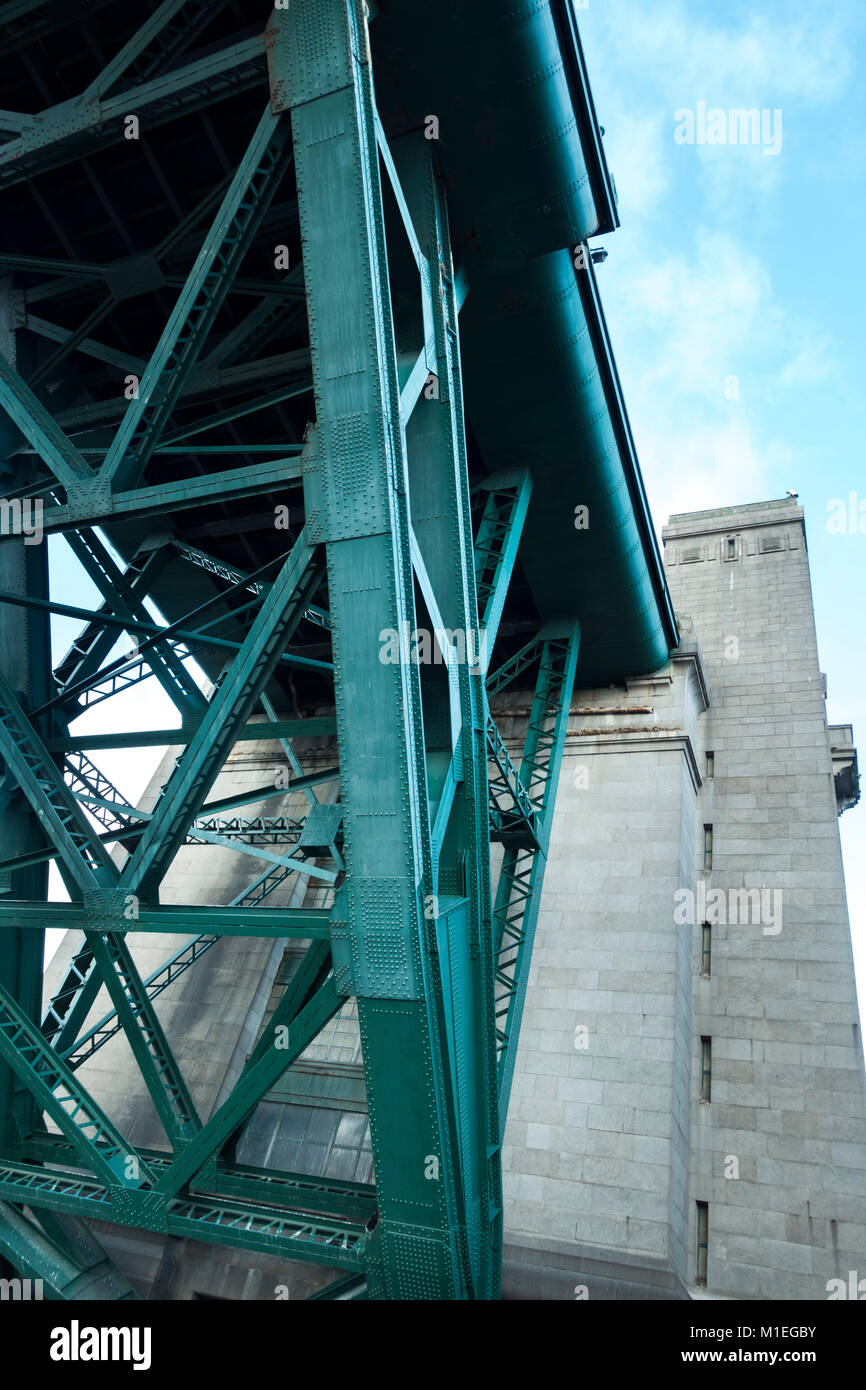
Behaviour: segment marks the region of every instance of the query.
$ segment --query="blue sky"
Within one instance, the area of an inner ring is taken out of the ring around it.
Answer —
[[[866,81],[864,54],[865,9],[844,1],[818,6],[783,0],[712,5],[696,0],[591,0],[579,15],[591,82],[620,201],[621,228],[604,242],[611,254],[598,275],[656,525],[661,526],[671,512],[760,500],[796,489],[805,508],[822,668],[828,676],[830,722],[853,722],[866,758],[866,655],[853,619],[865,596],[866,535],[828,532],[828,504],[853,492],[866,503],[862,260],[866,246]],[[675,113],[707,107],[781,111],[781,150],[770,156],[758,145],[677,144]],[[866,1000],[866,805],[846,813],[841,822],[861,1003]],[[174,709],[152,680],[140,692],[103,704],[80,727],[158,727],[176,725]],[[155,760],[151,750],[100,759],[128,797],[140,795]],[[80,604],[97,598],[60,541],[51,541],[62,592]],[[76,625],[57,621],[62,651]]]
[[[655,522],[660,527],[671,512],[732,505],[797,492],[805,513],[822,670],[827,673],[829,722],[852,722],[866,763],[866,649],[855,623],[866,592],[866,534],[829,532],[832,501],[856,493],[866,519],[863,261],[866,253],[866,6],[844,0],[818,5],[779,0],[713,5],[697,0],[591,0],[578,15],[590,78],[618,194],[622,226],[603,242],[610,254],[598,277]],[[781,110],[781,150],[768,156],[760,144],[677,144],[675,113],[697,108]],[[841,828],[862,1013],[866,1007],[866,812],[865,804],[843,815]]]

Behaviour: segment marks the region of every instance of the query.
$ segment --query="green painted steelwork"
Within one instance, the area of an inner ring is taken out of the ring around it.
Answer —
[[[143,21],[117,0],[82,0],[77,34],[56,5],[0,3],[0,67],[10,109],[0,113],[4,335],[0,343],[0,469],[6,489],[0,552],[0,828],[0,1250],[59,1297],[128,1297],[82,1218],[331,1266],[342,1275],[319,1298],[496,1299],[502,1243],[501,1145],[573,684],[655,669],[677,639],[600,303],[586,239],[618,222],[571,0],[543,0],[502,20],[491,0],[446,0],[432,11],[398,0],[371,19],[363,0],[297,0],[274,11],[264,34],[252,0],[162,0]],[[234,1149],[258,1103],[293,1091],[284,1074],[350,998],[357,1001],[376,1188],[235,1163]],[[307,946],[235,1085],[203,1122],[154,1002],[224,937],[270,937]],[[133,1148],[88,1090],[88,1061],[122,1030],[171,1150]],[[165,877],[181,847],[200,845],[259,859],[256,878],[224,905],[162,903]],[[98,592],[89,609],[47,590],[46,566],[4,522],[38,499],[42,535],[63,534]],[[179,729],[79,729],[75,719],[154,676],[176,705]],[[166,745],[180,752],[152,807],[142,812],[99,766],[103,751]],[[237,743],[270,743],[292,776],[215,799],[212,789]],[[81,932],[53,998],[40,1011],[39,969],[45,929]],[[520,760],[495,723],[500,695],[530,685],[535,691]],[[158,969],[141,978],[132,944],[157,932],[189,937]],[[327,890],[326,907],[276,907],[272,896],[294,873]],[[83,625],[52,670],[47,637],[50,615]],[[47,861],[57,862],[71,902],[45,902]],[[306,819],[268,802],[300,791],[308,802]],[[60,43],[70,50],[62,88],[51,70]],[[498,885],[492,892],[490,842],[504,846]],[[318,801],[314,788],[339,781],[339,803]],[[41,114],[28,109],[31,77],[45,97]],[[585,535],[572,524],[577,503],[591,508]],[[204,692],[188,667],[194,655],[212,684]],[[103,985],[112,1009],[90,1017]],[[111,658],[124,632],[135,650]]]

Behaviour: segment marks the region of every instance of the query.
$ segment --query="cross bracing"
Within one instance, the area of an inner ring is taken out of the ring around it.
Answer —
[[[657,664],[673,636],[594,286],[580,283],[571,249],[617,221],[570,3],[535,7],[549,55],[544,99],[571,103],[578,132],[543,167],[513,166],[531,187],[513,220],[496,213],[506,179],[478,177],[459,135],[459,60],[445,40],[449,21],[477,22],[456,0],[422,30],[407,3],[378,10],[357,0],[298,0],[267,15],[251,0],[165,0],[131,8],[115,0],[82,0],[73,27],[58,7],[15,1],[0,5],[0,199],[0,447],[4,502],[0,589],[0,973],[0,1249],[23,1269],[48,1268],[59,1221],[90,1219],[296,1259],[345,1273],[325,1297],[495,1299],[502,1241],[501,1145],[572,687],[584,644],[608,677]],[[496,280],[560,276],[555,302],[588,316],[601,396],[586,401],[587,420],[613,419],[614,452],[585,439],[574,462],[585,492],[620,499],[589,561],[577,560],[552,508],[564,485],[532,419],[531,367],[517,360],[505,390],[501,354],[521,303]],[[360,1035],[376,1187],[237,1163],[233,1153],[259,1103],[350,1004]],[[293,942],[300,962],[234,1084],[205,1115],[159,1011],[177,981],[232,938]],[[91,1093],[92,1058],[122,1041],[164,1129],[164,1149],[135,1149]],[[165,884],[179,853],[229,855],[245,886],[210,904],[170,901]],[[105,752],[169,745],[175,750],[152,805],[136,806],[101,766]],[[98,597],[76,604],[16,520],[25,506],[77,558]],[[157,682],[177,712],[174,728],[76,725]],[[213,791],[236,748],[268,746],[288,775],[226,796]],[[43,932],[59,926],[78,934],[63,980],[41,1008]],[[88,1296],[122,1297],[123,1279],[82,1239]],[[498,724],[507,691],[532,691],[523,747]],[[136,945],[161,932],[186,938],[154,971],[138,968]],[[622,639],[611,644],[601,573],[621,577]],[[75,640],[51,662],[50,617],[78,623]],[[46,902],[47,863],[56,863],[70,902]],[[518,70],[539,36],[514,32],[509,53]],[[538,94],[524,83],[528,123],[540,148]],[[418,101],[433,102],[447,128],[440,142]],[[495,246],[489,227],[508,225],[524,242]],[[491,842],[503,846],[498,884],[491,885]],[[58,1297],[85,1286],[66,1266]],[[506,73],[485,90],[512,100]],[[591,471],[616,465],[619,487]],[[542,232],[535,207],[557,210]]]

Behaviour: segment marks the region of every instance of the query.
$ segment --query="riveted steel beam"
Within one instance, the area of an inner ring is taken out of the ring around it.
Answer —
[[[104,98],[120,79],[134,77],[139,83],[144,82],[168,65],[194,41],[198,33],[228,4],[228,0],[163,0],[154,14],[150,16],[80,95],[79,100],[84,103]]]
[[[76,1150],[87,1166],[102,1177],[103,1182],[116,1186],[137,1188],[152,1180],[152,1176],[138,1153],[124,1138],[76,1079],[72,1071],[50,1046],[5,988],[0,983],[0,1055],[18,1075]]]
[[[95,616],[75,638],[64,656],[56,666],[54,676],[61,696],[68,700],[73,709],[79,703],[68,694],[70,688],[96,673],[100,669],[117,639],[116,634],[109,626],[99,621],[99,616],[110,616],[113,611],[106,598]],[[149,592],[153,582],[168,558],[165,547],[159,547],[136,555],[123,572],[126,586],[137,599]]]
[[[202,108],[262,83],[263,37],[244,40],[102,101],[97,99],[82,103],[77,97],[42,112],[40,120],[0,148],[0,187],[6,187],[76,158],[82,158],[122,137],[122,121],[131,111],[154,126]]]
[[[221,1146],[250,1113],[283,1072],[304,1050],[342,1005],[343,1000],[336,990],[333,979],[329,978],[314,991],[308,1001],[293,1018],[285,1039],[277,1035],[257,1057],[250,1060],[228,1098],[158,1180],[157,1190],[173,1197]]]
[[[57,480],[65,486],[73,486],[93,482],[93,472],[83,457],[57,424],[53,417],[8,360],[0,352],[0,404],[14,423],[30,441],[41,458]]]
[[[178,510],[268,493],[281,493],[302,477],[302,465],[296,457],[288,456],[263,464],[172,480],[161,485],[122,490],[111,495],[105,492],[88,495],[88,520],[94,523],[131,516],[147,516],[170,515]],[[72,504],[45,507],[42,523],[45,534],[69,530],[80,524],[81,518]]]
[[[135,1057],[138,1067],[173,1147],[179,1147],[191,1140],[202,1126],[181,1072],[173,1055],[125,940],[120,934],[87,931],[85,938],[99,973],[110,994],[116,1013]]]
[[[143,905],[138,908],[138,916],[124,919],[121,913],[105,923],[106,932],[124,935],[131,931],[171,935],[186,930],[202,930],[211,924],[215,935],[284,935],[288,938],[328,938],[329,912],[325,909],[273,907],[247,911],[238,905],[163,905],[155,908]],[[13,903],[0,901],[0,928],[36,929],[41,925],[55,929],[81,929],[88,921],[87,909],[81,903]],[[253,890],[247,888],[242,897]]]
[[[477,623],[456,351],[449,357],[458,312],[450,285],[428,283],[444,245],[424,217],[434,186],[429,165],[412,195],[397,155],[388,149],[373,103],[365,14],[360,4],[328,0],[325,24],[320,6],[304,0],[285,14],[274,12],[268,37],[274,99],[292,110],[306,289],[311,327],[317,425],[304,456],[306,508],[326,546],[343,793],[347,878],[338,898],[332,940],[336,976],[345,992],[357,995],[380,1213],[368,1260],[368,1285],[374,1297],[486,1297],[496,1285],[498,1186],[492,1004],[489,909],[483,893],[488,849],[484,762],[457,794],[476,736],[483,747],[480,678],[458,670],[456,651],[426,679],[398,639],[393,660],[382,660],[384,636],[415,628],[414,582],[417,577],[433,625],[467,634]],[[425,343],[418,348],[446,380],[446,409],[419,397],[420,366],[406,374],[398,364],[386,256],[380,156],[392,185],[416,266]],[[448,877],[462,875],[469,855],[473,921],[456,925],[465,903],[438,921],[424,910],[437,897],[430,815],[452,763],[454,771],[443,851]],[[417,463],[413,459],[411,428],[427,409],[440,413],[427,441],[420,435]],[[465,994],[465,1031],[458,1040],[449,1034],[454,989]],[[433,508],[436,524],[413,541],[413,516],[427,517],[431,491],[448,499]],[[346,280],[359,288],[347,302],[341,287]],[[428,467],[434,480],[426,493],[421,480]],[[442,293],[450,298],[433,327]]]
[[[220,768],[225,761],[259,695],[302,616],[305,606],[320,584],[321,576],[311,544],[302,534],[266,596],[246,638],[187,747],[134,852],[121,872],[121,886],[128,891],[155,890]]]
[[[453,1084],[469,1249],[475,1297],[490,1298],[498,1295],[501,1233],[501,1167],[495,1101],[494,989],[490,967],[492,943],[487,767],[484,755],[486,720],[484,677],[487,665],[487,634],[479,622],[463,409],[458,317],[461,301],[451,251],[444,187],[430,143],[408,134],[395,144],[394,163],[405,192],[407,206],[433,277],[430,300],[432,343],[426,345],[427,360],[437,371],[437,391],[417,403],[407,428],[411,506],[416,516],[415,531],[438,602],[439,620],[457,635],[461,736],[451,755],[437,811],[437,889],[441,911],[437,925],[438,969],[437,992],[454,1069]],[[431,730],[427,735],[428,777],[445,763],[448,748],[438,749]],[[461,894],[456,910],[444,911],[446,893]],[[427,672],[427,707],[436,699],[436,684]]]
[[[347,1218],[354,1223],[366,1225],[375,1214],[375,1186],[367,1184],[240,1164],[220,1159],[207,1173],[192,1180],[189,1191],[200,1193],[213,1193],[277,1205],[308,1213]],[[59,1166],[74,1164],[76,1152],[61,1135],[43,1132],[28,1136],[22,1144],[22,1164],[41,1162]],[[163,1151],[142,1148],[138,1151],[154,1173],[166,1173],[173,1159]]]
[[[69,1301],[87,1300],[136,1300],[138,1296],[126,1278],[115,1267],[90,1231],[78,1218],[40,1211],[40,1226],[5,1200],[0,1205],[0,1251],[26,1276],[40,1281],[42,1295]]]
[[[484,652],[488,662],[494,646],[507,592],[511,579],[532,489],[531,475],[527,469],[515,473],[486,478],[479,488],[480,514],[475,534],[474,552],[480,623],[486,637]]]
[[[0,750],[46,831],[55,843],[65,867],[82,893],[102,887],[109,889],[117,883],[118,871],[37,732],[32,726],[14,692],[4,676],[0,673]]]
[[[575,622],[556,631],[542,632],[538,674],[519,772],[520,782],[536,808],[535,843],[507,846],[500,873],[494,907],[497,1037],[499,1050],[498,1082],[501,1123],[504,1130],[517,1049],[517,1042],[540,903],[547,849],[551,831],[556,790],[567,728],[579,646],[579,627]]]
[[[127,487],[140,480],[174,406],[202,350],[205,341],[291,158],[288,122],[280,120],[268,107],[264,112],[175,307],[144,374],[137,398],[132,402],[99,471],[99,479],[113,489]]]
[[[138,1227],[222,1245],[352,1270],[363,1269],[368,1234],[362,1222],[324,1217],[232,1197],[228,1198],[199,1194],[167,1200],[161,1192],[129,1192],[74,1172],[63,1172],[21,1163],[0,1162],[0,1200],[112,1223],[128,1227]]]
[[[101,593],[107,605],[123,620],[147,623],[149,615],[139,595],[91,528],[83,527],[68,536],[68,542],[85,570]],[[169,641],[150,644],[143,654],[153,673],[182,716],[203,712],[207,701]]]

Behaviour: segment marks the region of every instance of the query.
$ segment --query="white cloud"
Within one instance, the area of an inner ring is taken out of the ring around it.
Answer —
[[[860,18],[852,6],[837,5],[831,15],[821,8],[779,2],[770,13],[754,13],[749,6],[726,5],[718,18],[680,0],[621,0],[615,5],[593,5],[581,19],[598,110],[605,129],[608,159],[615,174],[623,219],[657,211],[673,176],[693,180],[695,194],[719,220],[742,208],[743,195],[772,199],[788,172],[786,156],[810,110],[839,100],[849,83]],[[768,158],[761,145],[679,145],[674,142],[675,112],[695,109],[701,100],[708,107],[781,111],[781,152]]]
[[[694,230],[690,251],[665,250],[638,233],[624,239],[625,256],[619,257],[619,241],[600,278],[625,395],[656,522],[660,527],[671,513],[759,500],[789,486],[793,451],[767,428],[765,405],[771,393],[790,383],[804,367],[798,355],[808,349],[773,296],[772,280],[760,260],[731,235],[701,225]],[[804,345],[792,355],[792,340]]]
[[[806,338],[802,345],[793,353],[780,372],[778,378],[779,386],[786,389],[809,387],[818,381],[830,378],[837,369],[829,337],[819,333]]]
[[[643,470],[651,488],[653,516],[659,529],[671,514],[757,501],[780,493],[779,478],[789,471],[792,459],[791,451],[778,441],[759,442],[747,423],[740,419],[733,419],[724,424],[689,424],[676,418],[676,407],[660,408],[652,415],[642,413],[637,439]]]
[[[783,99],[818,104],[837,98],[851,75],[848,22],[854,12],[838,5],[831,13],[824,7],[778,6],[774,15],[725,6],[720,20],[706,15],[702,8],[675,0],[655,4],[642,0],[622,0],[601,16],[604,45],[618,62],[632,68],[638,63],[643,74],[673,101],[673,107],[693,105],[699,98],[721,106],[778,106]]]

